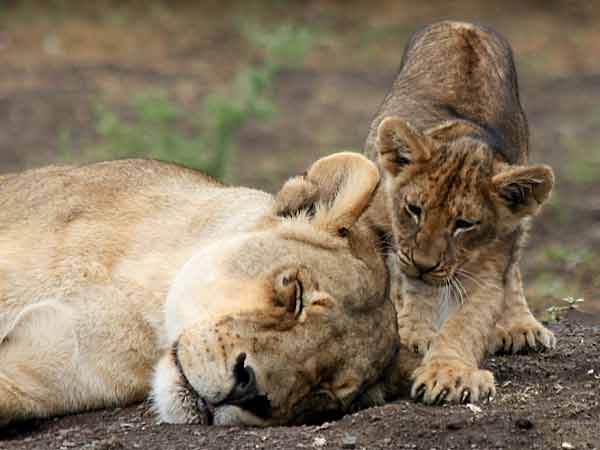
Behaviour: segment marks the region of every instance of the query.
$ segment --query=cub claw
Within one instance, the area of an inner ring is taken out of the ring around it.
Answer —
[[[421,401],[423,396],[426,391],[426,387],[423,383],[416,391],[414,396],[413,397],[415,401]]]
[[[520,322],[507,326],[497,325],[495,331],[495,335],[492,340],[490,349],[491,353],[517,353],[527,351],[543,351],[555,348],[556,344],[556,339],[553,333],[532,317],[533,319]]]
[[[430,361],[416,369],[413,375],[414,382],[411,394],[412,398],[427,404],[437,404],[449,402],[464,403],[488,400],[495,395],[494,378],[492,373],[486,370],[481,370],[470,367],[454,360],[448,361],[439,359]]]
[[[471,394],[470,390],[467,388],[465,388],[462,392],[461,396],[460,403],[464,404],[469,402]]]
[[[434,403],[437,405],[443,404],[445,401],[449,393],[449,390],[446,388],[441,391],[435,399]]]

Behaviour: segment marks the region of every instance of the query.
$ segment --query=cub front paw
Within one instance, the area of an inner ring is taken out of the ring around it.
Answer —
[[[424,355],[426,354],[437,334],[432,330],[415,328],[410,326],[404,327],[400,324],[398,332],[399,334],[401,344],[405,346],[411,351],[417,354]]]
[[[448,402],[463,403],[472,403],[491,399],[495,394],[494,376],[490,371],[471,368],[457,361],[439,359],[430,361],[416,369],[412,377],[414,381],[411,392],[411,397],[426,404],[439,404]]]
[[[515,353],[532,350],[537,351],[541,351],[555,348],[556,344],[556,338],[553,333],[536,320],[532,318],[531,320],[517,322],[506,325],[496,325],[495,334],[491,341],[490,350],[491,353]]]

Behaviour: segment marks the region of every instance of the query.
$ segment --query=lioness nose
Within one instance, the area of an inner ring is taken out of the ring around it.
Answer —
[[[246,353],[241,353],[237,358],[234,370],[235,383],[233,389],[225,400],[225,403],[234,404],[239,404],[247,402],[257,396],[258,392],[255,373],[253,369],[249,365],[245,364],[246,358]]]

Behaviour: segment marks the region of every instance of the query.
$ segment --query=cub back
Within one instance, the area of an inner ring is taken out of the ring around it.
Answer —
[[[511,164],[525,164],[528,159],[528,125],[519,100],[517,77],[510,45],[504,38],[488,28],[468,23],[452,21],[443,21],[431,25],[414,34],[406,46],[398,75],[390,92],[384,100],[372,122],[365,146],[365,154],[374,161],[377,154],[376,146],[377,128],[385,117],[396,116],[411,123],[416,129],[427,130],[449,120],[464,120],[464,127],[436,135],[439,139],[460,137],[455,135],[476,137],[483,140],[498,152],[502,159]]]

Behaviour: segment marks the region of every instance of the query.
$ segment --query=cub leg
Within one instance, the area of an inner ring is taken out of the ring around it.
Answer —
[[[416,354],[425,355],[429,349],[437,334],[436,317],[439,309],[438,290],[419,281],[412,281],[402,283],[403,292],[401,298],[396,300],[396,304],[398,313],[398,330],[401,344]],[[394,278],[399,282],[402,278],[400,275]]]
[[[463,285],[463,303],[445,322],[422,362],[412,375],[413,381],[411,396],[429,404],[445,402],[474,402],[495,396],[494,376],[490,371],[479,369],[479,365],[487,350],[494,327],[503,305],[502,276],[480,277],[477,285],[466,281]]]
[[[555,348],[556,339],[553,333],[542,325],[531,313],[524,294],[520,269],[517,260],[507,271],[504,287],[504,304],[503,313],[496,326],[495,334],[490,343],[490,353],[516,353],[523,350],[542,350]]]

